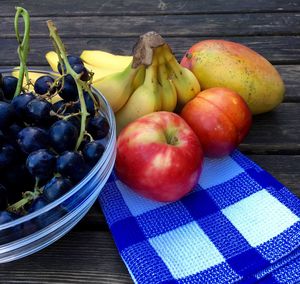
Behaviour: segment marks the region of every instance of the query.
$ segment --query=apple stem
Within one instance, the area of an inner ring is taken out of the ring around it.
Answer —
[[[167,135],[167,143],[170,145],[175,145],[173,146],[177,145],[179,140],[178,140],[177,136],[173,135],[169,135],[168,137]]]

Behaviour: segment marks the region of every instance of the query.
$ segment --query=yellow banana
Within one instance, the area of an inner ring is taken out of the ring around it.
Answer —
[[[133,80],[133,89],[135,90],[140,86],[143,84],[145,77],[145,68],[143,67],[144,68],[140,68],[137,73]]]
[[[101,68],[91,64],[84,62],[84,66],[90,71],[94,73],[93,78],[93,82],[96,81],[97,81],[106,76],[122,71],[127,67],[129,63],[124,67],[123,65],[118,67],[119,68]],[[56,52],[52,51],[50,51],[45,56],[49,64],[53,71],[58,72],[58,67],[57,69],[58,61],[59,61]]]
[[[161,103],[159,95],[157,77],[157,64],[152,64],[147,67],[145,73],[145,79],[143,84],[135,90],[126,103],[115,115],[116,117],[117,131],[118,135],[122,129],[131,122],[140,117],[153,112],[161,110]]]
[[[158,68],[158,73],[159,89],[161,100],[162,105],[161,106],[161,110],[173,112],[177,104],[177,94],[176,89],[172,81],[169,79],[168,72],[166,65],[165,66],[166,62],[164,57],[160,50],[158,50],[158,59],[159,63]]]
[[[110,104],[114,112],[116,112],[123,107],[134,90],[133,81],[137,73],[143,65],[137,68],[132,68],[131,62],[124,71],[118,72],[107,76],[99,80],[93,81],[93,86],[101,91],[101,92],[106,98]]]
[[[29,71],[28,73],[30,81],[31,81],[32,85],[27,86],[27,83],[24,75],[23,84],[23,88],[29,87],[29,91],[33,91],[33,86],[35,82],[39,77],[47,75],[44,73]],[[17,79],[19,76],[19,69],[16,69],[12,71],[12,76],[16,77]],[[55,74],[51,74],[52,77],[55,77]]]
[[[36,80],[40,77],[46,74],[34,72],[28,72],[29,78],[32,84],[28,86],[24,75],[23,84],[23,88],[29,89],[28,90],[28,91],[32,91],[34,90],[33,86]],[[17,79],[19,76],[19,70],[17,69],[12,71],[12,76],[16,77]]]
[[[83,61],[83,62],[96,67],[103,69],[111,69],[116,71],[120,71],[125,69],[132,61],[133,57],[131,56],[127,56],[117,55],[103,51],[99,50],[85,50],[81,53],[80,57]]]
[[[56,52],[52,51],[48,52],[47,52],[45,56],[46,59],[51,68],[54,72],[58,72],[58,64],[59,60],[57,55]]]
[[[177,103],[176,110],[179,111],[185,104],[196,96],[201,90],[199,82],[193,73],[188,69],[180,65],[172,53],[168,45],[166,43],[163,47],[163,51],[167,64],[170,73],[170,78],[174,85],[176,89],[177,95]]]
[[[92,83],[101,79],[109,75],[114,74],[118,72],[125,70],[119,70],[118,71],[110,69],[106,69],[102,68],[103,69],[87,64],[88,63],[84,63],[85,66],[88,70],[89,71],[93,73],[93,76]]]
[[[30,92],[34,91],[34,87],[35,82],[39,77],[47,75],[44,73],[42,73],[30,71],[28,73],[31,84],[31,85],[28,86],[25,79],[25,75],[23,81],[23,88]],[[52,103],[54,103],[63,99],[58,95],[56,95],[48,99]],[[20,70],[16,69],[12,71],[12,76],[16,77],[17,79],[19,76],[19,71]],[[51,74],[51,76],[55,78],[55,74]]]

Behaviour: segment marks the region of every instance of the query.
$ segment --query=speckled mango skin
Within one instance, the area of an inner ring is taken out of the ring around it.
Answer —
[[[283,100],[285,91],[284,83],[278,72],[272,64],[260,55],[246,46],[233,42],[222,40],[204,40],[194,45],[187,51],[180,64],[190,69],[195,75],[199,81],[202,89],[208,89],[214,87],[226,87],[236,92],[242,96],[248,105],[253,115],[270,111],[280,104]]]

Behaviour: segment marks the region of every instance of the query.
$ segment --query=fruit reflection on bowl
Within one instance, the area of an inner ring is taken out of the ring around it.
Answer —
[[[82,180],[65,194],[51,202],[45,205],[42,201],[36,201],[35,208],[36,210],[14,220],[0,225],[0,263],[12,261],[33,253],[49,245],[67,233],[87,212],[94,203],[107,180],[113,168],[115,160],[116,134],[116,129],[114,115],[112,110],[104,96],[95,89],[91,89],[98,99],[100,106],[100,113],[108,121],[110,129],[105,141],[106,143],[104,152],[102,156],[96,164],[86,175]],[[55,75],[50,72],[37,70],[29,70],[44,75]],[[3,75],[10,75],[13,70],[0,70]]]

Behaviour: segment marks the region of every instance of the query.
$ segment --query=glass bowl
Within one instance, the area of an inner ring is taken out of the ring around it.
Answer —
[[[94,203],[110,175],[114,165],[116,154],[116,130],[114,114],[110,106],[104,96],[97,90],[93,87],[92,92],[96,94],[101,106],[100,112],[105,116],[109,123],[110,129],[107,139],[106,149],[102,157],[97,163],[83,179],[67,193],[58,199],[35,212],[28,214],[13,221],[0,225],[0,263],[12,261],[26,256],[42,249],[57,240],[64,235],[78,223],[88,211]],[[41,73],[43,75],[54,75],[56,73],[39,70],[30,69],[29,71]],[[11,69],[0,70],[3,75],[10,75],[13,70]]]

